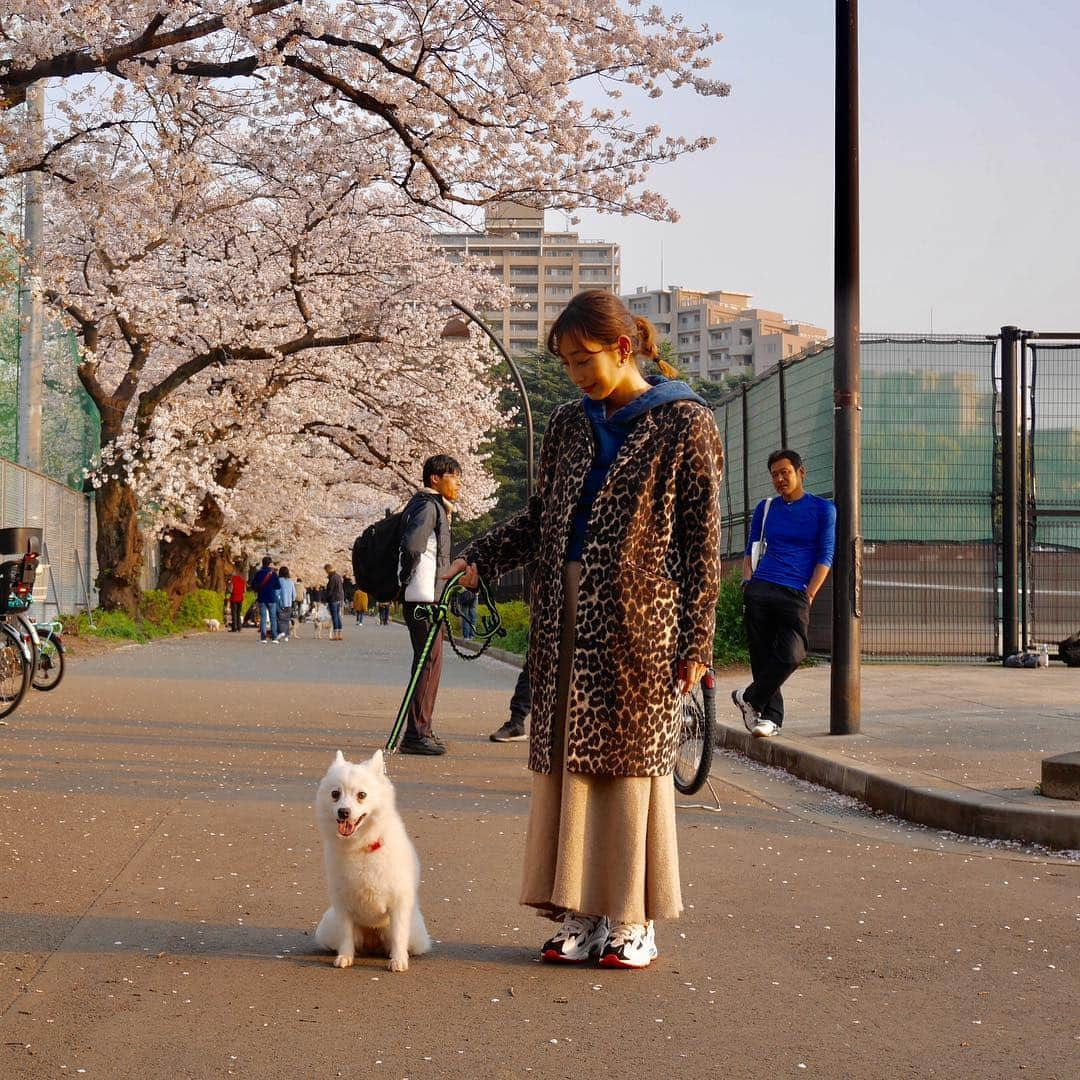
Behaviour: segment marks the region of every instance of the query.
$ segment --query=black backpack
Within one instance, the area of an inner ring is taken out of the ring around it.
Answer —
[[[397,599],[401,590],[398,578],[401,540],[403,529],[404,510],[388,516],[369,526],[356,538],[352,550],[353,578],[357,587],[363,590],[372,602],[383,603]]]

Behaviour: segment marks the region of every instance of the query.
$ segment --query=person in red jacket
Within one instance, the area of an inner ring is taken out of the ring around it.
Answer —
[[[246,582],[243,576],[234,572],[229,578],[226,591],[230,607],[231,624],[228,632],[239,632],[241,628],[242,607],[246,588]]]

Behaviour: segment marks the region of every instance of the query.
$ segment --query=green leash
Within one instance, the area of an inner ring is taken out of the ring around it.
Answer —
[[[454,652],[465,661],[476,661],[491,645],[494,639],[506,635],[496,604],[492,599],[486,584],[481,578],[478,583],[479,602],[487,611],[478,620],[475,638],[482,644],[476,653],[465,653],[455,644],[450,628],[450,598],[465,588],[458,583],[465,572],[460,572],[448,580],[438,601],[432,604],[418,605],[413,613],[416,619],[430,624],[430,628],[411,676],[385,747],[388,756],[396,752],[405,724],[408,710],[441,626],[445,624],[447,637]]]

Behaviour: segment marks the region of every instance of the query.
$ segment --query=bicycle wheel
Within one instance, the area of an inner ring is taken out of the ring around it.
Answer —
[[[4,622],[0,622],[0,718],[7,716],[16,709],[29,688],[32,668],[24,653],[20,630]]]
[[[61,639],[51,633],[46,633],[41,639],[32,681],[33,688],[40,691],[50,691],[58,685],[63,677],[65,669],[65,650]]]
[[[682,727],[674,772],[675,787],[682,795],[692,795],[700,789],[708,776],[713,758],[715,719],[715,678],[711,672],[707,672],[700,682],[682,700]]]

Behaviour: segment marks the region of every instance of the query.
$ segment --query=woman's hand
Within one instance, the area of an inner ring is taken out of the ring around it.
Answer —
[[[706,665],[697,661],[685,660],[679,660],[677,666],[678,687],[681,693],[686,694],[700,681],[707,669]]]
[[[442,580],[447,580],[459,573],[463,573],[460,584],[471,589],[477,589],[479,584],[479,575],[476,565],[468,562],[463,558],[459,557],[452,562],[446,574],[442,575]]]

